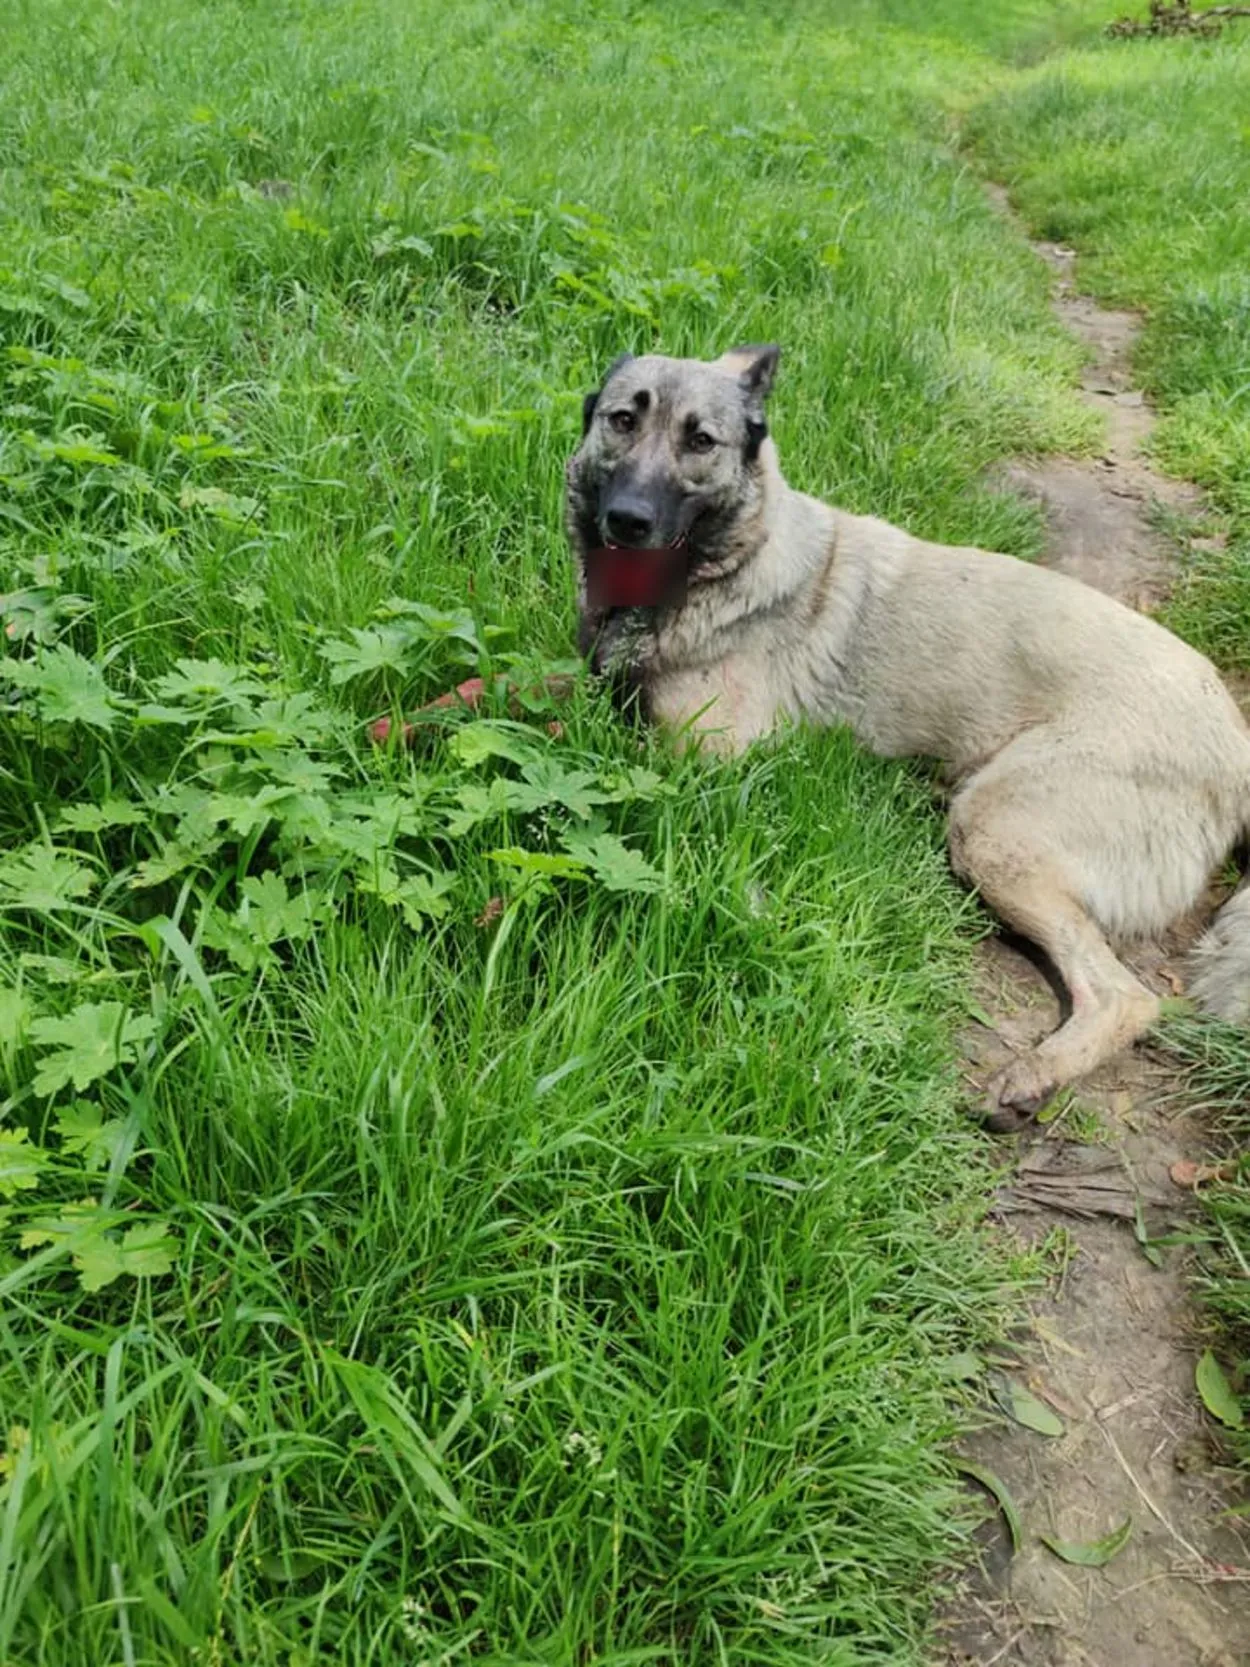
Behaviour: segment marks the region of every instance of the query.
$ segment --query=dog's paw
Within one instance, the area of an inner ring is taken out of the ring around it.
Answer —
[[[997,1072],[987,1085],[987,1126],[996,1132],[1015,1132],[1046,1105],[1059,1086],[1045,1062],[1033,1053],[1025,1053]]]
[[[1020,1133],[1029,1123],[1029,1118],[1012,1109],[1000,1105],[990,1097],[981,1119],[982,1126],[991,1133],[1008,1135]]]

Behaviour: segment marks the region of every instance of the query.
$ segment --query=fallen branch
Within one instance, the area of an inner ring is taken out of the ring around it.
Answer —
[[[1221,5],[1194,12],[1188,0],[1150,0],[1149,17],[1143,20],[1124,17],[1108,25],[1105,32],[1112,37],[1171,36],[1186,34],[1210,36],[1217,35],[1231,18],[1250,17],[1250,5]]]

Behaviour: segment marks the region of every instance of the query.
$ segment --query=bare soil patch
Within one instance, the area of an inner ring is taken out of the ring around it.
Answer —
[[[1006,1229],[1047,1247],[1057,1267],[1050,1288],[1032,1304],[1031,1326],[1004,1371],[1057,1414],[1064,1433],[1049,1437],[997,1416],[964,1445],[966,1454],[1006,1482],[1023,1519],[1023,1544],[1015,1556],[1001,1515],[984,1525],[981,1557],[943,1621],[939,1659],[946,1667],[1237,1667],[1250,1662],[1250,1522],[1226,1515],[1239,1492],[1196,1391],[1193,1372],[1202,1346],[1184,1246],[1142,1244],[1185,1225],[1191,1196],[1170,1177],[1173,1164],[1212,1157],[1202,1124],[1185,1112],[1176,1071],[1164,1054],[1141,1048],[1112,1062],[1084,1083],[1051,1123],[1020,1138],[996,1205]],[[1098,458],[1021,461],[1000,472],[1003,484],[1036,497],[1047,513],[1047,562],[1148,612],[1166,596],[1177,554],[1160,525],[1162,510],[1202,513],[1198,489],[1156,474],[1144,452],[1154,417],[1132,378],[1131,353],[1139,322],[1132,314],[1104,310],[1074,289],[1072,252],[1054,244],[1032,244],[1055,274],[1055,311],[1090,349],[1082,395],[1107,416],[1107,445]],[[987,942],[979,962],[978,1003],[989,1023],[971,1026],[963,1042],[969,1078],[978,1083],[1059,1023],[1061,998],[1028,950],[1000,938]],[[1163,994],[1176,994],[1185,950],[1199,928],[1196,920],[1129,958],[1142,979]],[[1128,1545],[1101,1569],[1065,1564],[1038,1536],[1087,1543],[1103,1539],[1128,1517],[1134,1524]],[[993,190],[994,201],[1010,215],[1005,192]]]

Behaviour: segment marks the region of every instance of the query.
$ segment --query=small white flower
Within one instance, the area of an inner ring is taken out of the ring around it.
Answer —
[[[588,1438],[581,1431],[573,1430],[568,1433],[563,1443],[563,1449],[569,1462],[581,1458],[589,1468],[597,1468],[603,1462],[603,1452],[601,1446],[592,1438]]]
[[[428,1612],[425,1605],[416,1597],[409,1594],[402,1597],[400,1606],[401,1612],[401,1629],[409,1642],[419,1643],[431,1636],[422,1620]]]

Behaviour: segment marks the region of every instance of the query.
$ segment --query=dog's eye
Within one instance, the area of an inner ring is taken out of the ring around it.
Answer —
[[[635,413],[628,409],[622,408],[609,413],[608,420],[611,427],[616,433],[625,434],[632,432],[637,427],[637,418]]]
[[[717,444],[716,438],[705,430],[697,430],[689,435],[687,442],[689,449],[697,453],[704,454],[709,453]]]

